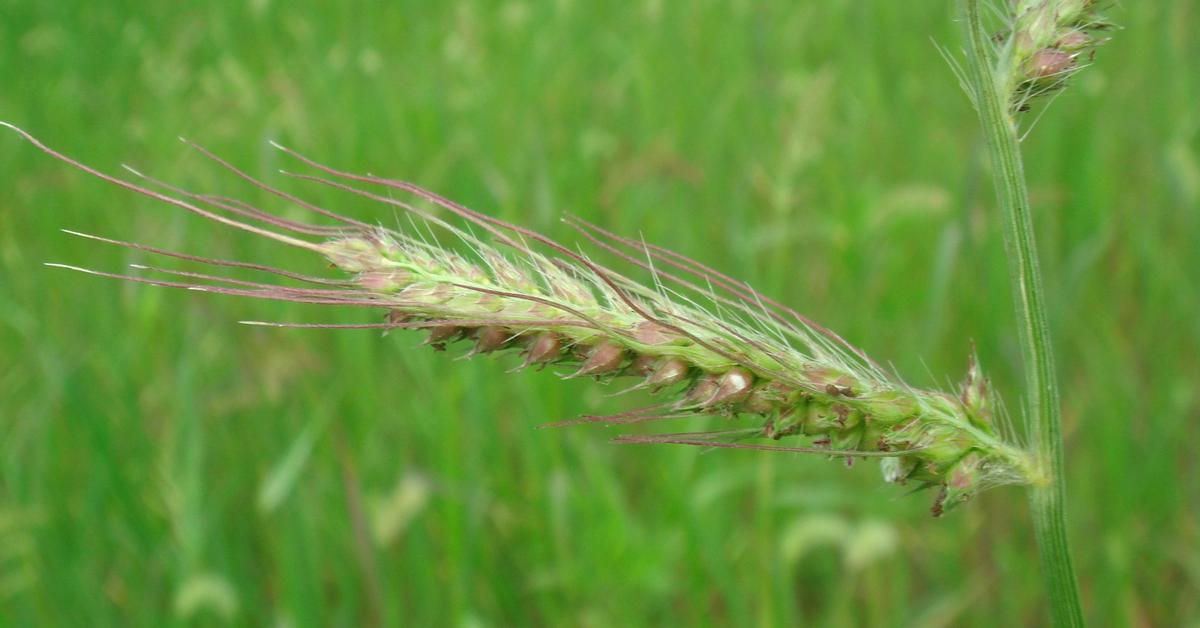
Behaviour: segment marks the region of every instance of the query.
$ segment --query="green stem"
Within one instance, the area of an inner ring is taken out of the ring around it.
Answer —
[[[967,62],[975,104],[985,131],[993,168],[998,198],[1004,217],[1004,229],[1010,277],[1016,303],[1029,404],[1028,411],[1037,456],[1044,470],[1045,481],[1030,487],[1031,512],[1054,623],[1059,626],[1083,626],[1083,621],[1078,589],[1068,545],[1066,527],[1063,441],[1057,382],[1032,218],[1019,147],[1018,129],[1010,113],[1009,96],[1000,83],[1004,78],[992,66],[991,41],[982,19],[979,0],[963,0],[969,45]]]

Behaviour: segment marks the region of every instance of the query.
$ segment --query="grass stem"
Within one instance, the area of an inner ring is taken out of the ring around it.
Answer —
[[[987,139],[999,202],[1002,212],[1009,270],[1019,324],[1033,442],[1048,481],[1030,486],[1030,504],[1045,582],[1055,626],[1083,626],[1077,583],[1068,546],[1066,527],[1063,441],[1058,388],[1031,211],[1019,146],[1019,132],[1009,108],[1009,93],[1003,88],[1005,77],[992,64],[991,39],[984,25],[979,0],[963,0],[968,42],[967,62],[974,99]]]

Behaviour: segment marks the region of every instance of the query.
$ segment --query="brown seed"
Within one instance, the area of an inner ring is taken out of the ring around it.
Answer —
[[[619,344],[605,341],[592,348],[586,360],[580,369],[575,375],[597,375],[609,373],[619,370],[625,358],[624,348]]]
[[[638,355],[630,364],[628,368],[630,374],[646,377],[652,374],[659,359],[655,356],[647,355]]]
[[[711,404],[735,402],[745,398],[749,391],[754,378],[747,370],[735,368],[717,377],[717,389],[707,403]]]
[[[544,332],[535,337],[530,346],[526,361],[526,365],[547,363],[556,359],[560,356],[563,348],[562,341],[557,334],[550,332]]]
[[[713,404],[720,388],[719,375],[705,375],[695,382],[695,383],[688,391],[686,395],[686,400],[699,406],[707,406]]]
[[[463,331],[460,327],[449,325],[443,325],[430,328],[430,334],[426,342],[437,350],[444,350],[446,343],[454,341],[461,337]]]
[[[687,377],[688,371],[688,366],[682,359],[671,357],[661,359],[661,361],[655,366],[653,373],[650,374],[646,382],[651,388],[659,388],[675,384],[682,381]]]
[[[486,326],[479,328],[476,332],[476,339],[477,339],[475,351],[478,353],[489,353],[497,350],[503,348],[511,337],[509,330],[500,326]]]

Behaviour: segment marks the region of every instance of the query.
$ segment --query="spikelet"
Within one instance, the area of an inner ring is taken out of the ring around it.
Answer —
[[[377,309],[387,314],[381,322],[352,325],[259,323],[287,327],[425,329],[434,349],[470,345],[469,354],[519,353],[522,366],[560,368],[565,377],[628,378],[638,387],[664,396],[662,404],[619,414],[587,417],[558,424],[599,423],[630,424],[706,415],[741,417],[750,427],[722,432],[622,436],[619,443],[664,443],[816,453],[852,462],[857,458],[880,457],[886,481],[936,489],[935,516],[991,485],[1044,481],[1028,452],[1005,442],[992,418],[992,398],[974,360],[962,389],[956,394],[912,389],[887,374],[865,355],[830,331],[734,279],[666,249],[626,239],[577,219],[569,221],[588,242],[651,274],[655,288],[645,286],[535,232],[488,217],[408,183],[336,171],[279,146],[281,150],[322,175],[291,175],[400,208],[427,225],[443,229],[468,245],[466,255],[407,234],[341,216],[253,179],[199,147],[195,149],[262,189],[339,223],[333,228],[287,220],[230,198],[190,193],[144,177],[142,184],[105,174],[54,151],[21,130],[13,130],[50,155],[112,183],[222,223],[322,255],[344,275],[339,279],[312,277],[262,265],[211,259],[95,236],[95,240],[219,267],[247,268],[310,284],[304,288],[229,279],[200,273],[144,268],[178,275],[174,280],[69,268],[141,283],[266,299]],[[439,215],[388,195],[400,191],[439,207]],[[440,217],[450,215],[488,236],[488,241]],[[771,443],[785,439],[799,440],[794,446]]]

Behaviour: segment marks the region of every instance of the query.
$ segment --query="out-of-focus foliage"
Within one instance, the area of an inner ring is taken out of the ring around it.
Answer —
[[[552,373],[508,375],[505,361],[454,362],[418,349],[416,334],[247,329],[237,319],[305,320],[324,313],[304,306],[220,299],[62,274],[40,265],[53,260],[117,269],[144,256],[85,243],[57,232],[68,228],[199,252],[314,268],[309,259],[110,188],[45,158],[13,135],[0,136],[0,619],[5,625],[608,625],[793,623],[1010,626],[1044,621],[1044,600],[1022,491],[999,488],[940,521],[928,517],[928,501],[880,484],[875,463],[845,467],[812,457],[610,445],[608,429],[534,430],[537,422],[629,407],[590,382],[561,382]],[[200,191],[245,191],[174,140],[185,134],[265,177],[281,165],[265,141],[272,137],[344,168],[412,179],[483,211],[569,239],[558,218],[566,212],[699,258],[827,323],[920,386],[945,387],[964,370],[971,339],[1012,409],[1017,407],[1018,358],[1002,250],[974,115],[930,39],[957,48],[953,2],[445,2],[313,3],[0,2],[0,116],[87,161],[114,171],[122,161]],[[1200,43],[1200,7],[1187,0],[1129,3],[1112,15],[1124,28],[1046,114],[1025,146],[1064,384],[1072,533],[1088,614],[1102,624],[1176,625],[1200,620],[1200,277]],[[385,223],[395,216],[316,187],[309,193],[344,212]],[[364,321],[366,313],[348,310],[337,321]]]

